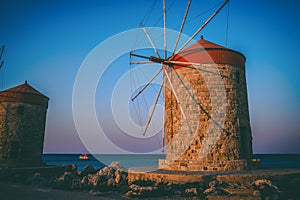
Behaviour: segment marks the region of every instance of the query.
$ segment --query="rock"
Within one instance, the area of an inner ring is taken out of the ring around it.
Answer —
[[[271,186],[272,184],[273,183],[269,180],[265,179],[259,179],[261,180],[257,180],[252,183],[252,185],[255,185],[253,186],[259,187],[267,185]]]
[[[74,174],[68,171],[66,172],[60,177],[53,180],[51,184],[53,187],[63,189],[73,189],[73,183],[75,179],[77,180],[78,178],[79,177]]]
[[[124,171],[122,171],[119,169],[116,170],[114,176],[115,174],[115,181],[117,185],[121,185],[126,184],[127,186],[128,178],[128,173]]]
[[[253,193],[254,196],[260,196],[261,194],[259,190],[254,190]]]
[[[70,172],[66,172],[63,174],[64,175],[60,177],[56,180],[63,182],[65,182],[73,179],[74,177],[74,175]]]
[[[128,178],[128,174],[125,172],[121,171],[121,169],[118,169],[122,166],[118,163],[114,162],[109,166],[105,167],[101,169],[96,172],[93,172],[93,168],[89,167],[86,167],[84,171],[82,173],[92,172],[92,174],[86,174],[88,175],[82,177],[81,182],[82,188],[87,189],[92,189],[96,191],[115,190],[118,186],[118,188],[122,187],[122,191],[127,192],[128,190],[127,182]],[[121,186],[126,185],[126,188]],[[115,168],[112,167],[114,166]]]
[[[109,168],[113,168],[115,170],[119,169],[119,170],[123,171],[127,171],[127,169],[122,166],[120,162],[115,161],[113,162],[109,165],[108,166]]]
[[[40,177],[42,175],[38,172],[33,175],[36,177]]]
[[[132,191],[133,190],[128,190],[130,191],[126,192],[125,196],[128,197],[133,197],[137,196],[137,193]]]
[[[115,172],[115,182],[116,184],[120,184],[121,182],[121,178],[122,180],[121,174],[116,174]]]
[[[215,181],[211,181],[209,184],[209,187],[215,187],[217,185],[217,181],[213,180]]]
[[[114,176],[115,171],[116,170],[110,167],[105,167],[101,169],[97,172],[96,173],[97,175],[104,176]]]
[[[81,176],[85,176],[89,174],[94,174],[96,171],[93,166],[89,165],[85,166],[85,167],[81,172]]]
[[[81,180],[81,184],[83,189],[87,189],[96,188],[99,186],[100,182],[100,176],[96,175],[88,174],[90,175],[84,176]]]
[[[207,195],[208,194],[213,194],[217,193],[216,189],[217,183],[217,181],[213,180],[215,181],[211,181],[208,185],[209,187],[205,189],[203,193]]]
[[[215,192],[215,188],[213,187],[205,189],[203,193],[206,194],[210,194]]]
[[[197,196],[198,194],[197,188],[188,188],[185,190],[185,194],[188,196]]]
[[[171,182],[169,182],[165,185],[168,187],[172,187],[173,185],[173,183]]]
[[[91,183],[88,176],[84,176],[81,180],[81,185],[82,189],[89,190],[93,188],[93,184],[91,184]]]
[[[263,198],[264,199],[280,199],[279,194],[279,188],[275,185],[273,185],[271,181],[266,179],[259,179],[261,180],[257,180],[252,183],[252,186],[254,190],[258,190]]]
[[[135,184],[131,184],[130,186],[129,184],[129,188],[133,190],[136,188],[139,188],[139,186]]]
[[[259,189],[263,189],[268,188],[268,187],[273,189],[277,191],[279,191],[279,188],[275,185],[273,185],[271,181],[266,179],[260,179],[262,180],[257,180],[252,183],[253,186],[259,188]]]
[[[139,189],[140,193],[147,192],[151,192],[155,189],[151,186],[146,186],[142,187],[139,187]]]
[[[63,166],[65,167],[65,172],[69,172],[73,174],[77,174],[77,166],[74,164],[71,164]]]
[[[226,191],[226,187],[229,187],[229,185],[225,184],[220,184],[216,181],[214,180],[209,183],[209,187],[204,190],[203,194],[206,195],[227,195],[229,194],[227,190]],[[235,186],[230,186],[233,187]]]
[[[115,179],[113,178],[109,178],[106,183],[106,186],[110,186],[109,187],[117,185],[116,184]]]
[[[126,194],[127,197],[149,197],[158,196],[162,193],[161,192],[157,186],[140,186],[133,184],[129,186],[129,190],[130,189]]]

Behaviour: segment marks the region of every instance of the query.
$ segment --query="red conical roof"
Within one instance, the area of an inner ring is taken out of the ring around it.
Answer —
[[[184,49],[176,55],[174,57],[172,60],[175,61],[188,62],[202,64],[213,64],[211,63],[220,64],[228,64],[236,66],[244,66],[246,59],[244,55],[238,52],[216,44],[209,41],[203,39],[203,36],[201,36],[200,40],[195,43]]]
[[[25,81],[25,83],[14,87],[6,90],[4,91],[15,92],[21,92],[26,93],[35,94],[47,97],[41,93],[27,83],[27,81]]]
[[[31,86],[25,80],[25,83],[6,90],[0,92],[0,102],[19,102],[23,103],[34,104],[43,106],[47,107],[49,98],[47,97]]]
[[[199,43],[202,47],[202,48],[207,49],[225,49],[229,50],[229,49],[225,47],[214,43],[206,40],[205,41],[203,36],[201,36],[199,41],[195,43]],[[191,45],[189,48],[190,48],[193,46]]]

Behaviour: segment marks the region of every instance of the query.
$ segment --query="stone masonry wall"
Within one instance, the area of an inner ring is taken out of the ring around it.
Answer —
[[[38,165],[42,163],[42,156],[44,136],[46,115],[47,108],[38,105],[34,105],[15,102],[1,102],[0,105],[0,165],[16,165],[20,166],[33,165]]]
[[[247,169],[247,166],[252,156],[252,141],[248,108],[247,91],[245,73],[245,67],[238,67],[230,65],[213,64],[198,66],[199,70],[191,69],[183,67],[175,70],[169,70],[168,75],[176,92],[175,95],[171,90],[171,86],[167,83],[165,90],[165,119],[166,145],[166,160],[159,160],[159,167],[163,169],[176,170],[199,171],[217,171],[240,170]],[[180,113],[182,108],[186,118]],[[180,100],[178,104],[176,99],[176,95]]]

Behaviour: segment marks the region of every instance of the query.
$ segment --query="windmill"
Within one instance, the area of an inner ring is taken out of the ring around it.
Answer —
[[[162,136],[163,150],[166,137],[167,149],[166,160],[159,160],[159,167],[164,169],[196,171],[216,171],[241,170],[246,169],[251,160],[252,152],[252,141],[247,98],[247,93],[245,75],[245,57],[240,53],[205,40],[201,37],[200,41],[189,46],[190,43],[212,20],[225,6],[230,0],[225,0],[222,4],[194,33],[182,46],[178,48],[179,41],[181,37],[192,1],[189,0],[183,17],[176,41],[170,56],[167,55],[166,6],[166,0],[163,0],[163,39],[164,43],[163,56],[159,54],[154,42],[146,28],[141,22],[140,25],[153,49],[156,56],[146,56],[131,52],[129,57],[137,57],[146,61],[131,62],[131,64],[140,64],[157,63],[161,65],[159,69],[154,75],[131,99],[133,101],[138,98],[159,74],[163,74],[163,79],[155,99],[153,107],[149,115],[143,134],[146,134],[157,105],[159,99],[164,88],[165,112],[164,130]],[[200,72],[209,74],[207,79],[203,78]],[[224,89],[215,89],[221,85]],[[206,84],[212,85],[211,90]]]
[[[215,16],[220,12],[229,1],[227,0],[207,19],[203,25],[199,27],[191,37],[178,49],[177,49],[179,41],[181,37],[182,32],[184,28],[192,0],[188,1],[187,5],[180,28],[171,56],[167,58],[167,46],[166,23],[166,0],[163,0],[163,12],[164,34],[164,54],[163,59],[160,55],[150,35],[147,30],[141,22],[140,25],[143,30],[153,49],[156,55],[157,56],[147,56],[136,54],[131,52],[130,55],[131,56],[142,58],[149,61],[143,62],[131,62],[131,64],[139,64],[158,63],[162,65],[161,67],[153,77],[138,91],[136,95],[133,96],[131,100],[134,101],[152,82],[160,73],[164,73],[163,74],[166,80],[163,81],[160,87],[154,103],[154,106],[149,116],[143,135],[145,135],[151,122],[154,112],[160,96],[163,88],[167,81],[169,83],[173,93],[174,93],[176,100],[180,107],[181,112],[185,120],[187,115],[184,112],[179,100],[178,96],[175,91],[174,87],[169,76],[167,72],[169,70],[174,70],[174,66],[186,67],[198,70],[192,66],[199,65],[196,63],[175,61],[174,57],[180,52],[198,35]]]
[[[49,98],[38,91],[31,86],[25,80],[25,83],[16,86],[2,91],[0,91],[0,118],[2,119],[0,122],[0,148],[2,149],[0,152],[0,167],[5,167],[36,166],[40,166],[44,165],[42,158],[44,135],[46,116]],[[5,46],[3,44],[0,54],[0,69],[3,67],[4,61],[1,61],[4,51]],[[2,77],[2,88],[3,86],[3,75]]]

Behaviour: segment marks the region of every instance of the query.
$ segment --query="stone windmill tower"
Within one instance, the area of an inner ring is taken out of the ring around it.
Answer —
[[[199,41],[189,46],[188,45],[198,34],[222,9],[230,0],[226,0],[185,43],[176,51],[178,43],[189,9],[191,1],[189,1],[171,57],[167,57],[166,30],[166,3],[164,0],[164,58],[160,56],[146,28],[141,23],[141,25],[157,56],[147,56],[131,53],[131,56],[147,59],[146,63],[152,62],[162,64],[161,68],[154,76],[131,100],[135,100],[157,76],[161,72],[163,72],[163,80],[147,123],[144,134],[145,134],[150,123],[159,97],[164,87],[164,103],[165,117],[163,139],[163,143],[166,147],[166,160],[159,160],[159,169],[191,171],[221,171],[242,170],[249,169],[252,161],[252,139],[249,118],[245,69],[245,56],[238,52],[213,43],[206,40],[202,37]],[[131,62],[134,64],[143,64],[143,62]]]
[[[25,80],[25,83],[9,89],[0,92],[0,166],[5,167],[28,166],[37,166],[43,164],[42,159],[43,146],[46,116],[49,98],[38,91],[31,86]]]
[[[191,66],[173,66],[174,72],[168,73],[176,93],[169,89],[172,86],[167,86],[165,90],[165,112],[166,154],[166,160],[160,160],[159,167],[164,169],[194,171],[214,171],[245,170],[251,162],[252,152],[252,141],[248,107],[247,92],[245,70],[245,57],[240,53],[205,40],[201,37],[199,41],[185,49],[179,54],[172,59],[181,62],[198,63]],[[182,119],[180,112],[180,106],[182,107],[187,116],[187,120]],[[175,93],[182,98],[179,105],[176,100]]]

